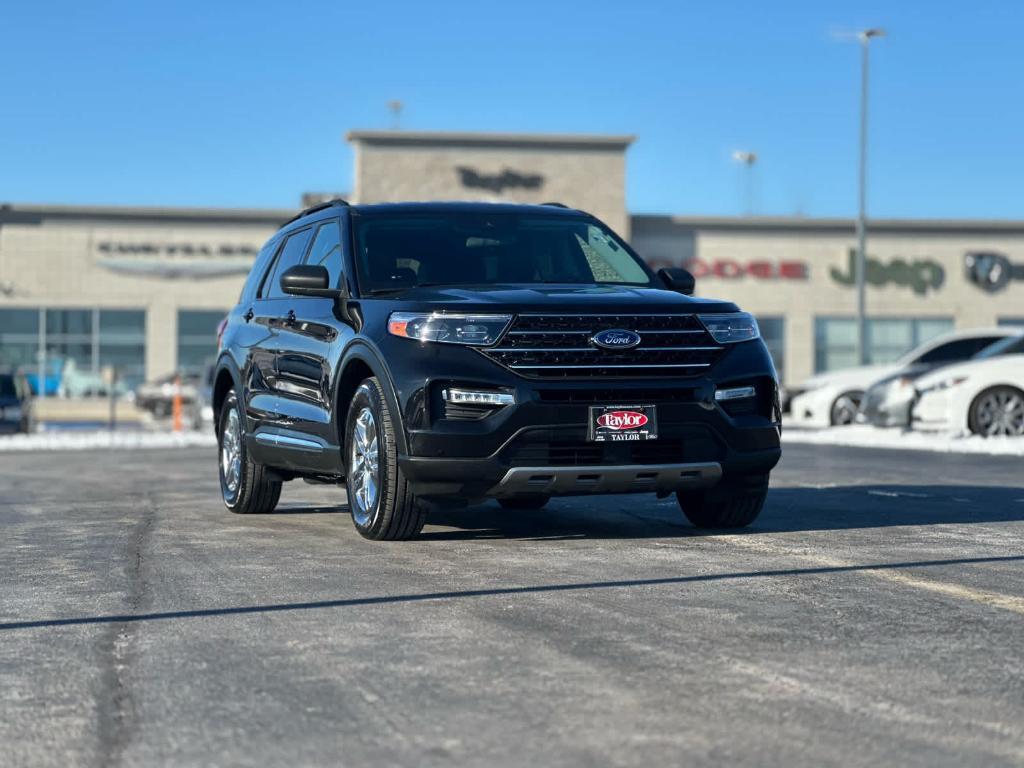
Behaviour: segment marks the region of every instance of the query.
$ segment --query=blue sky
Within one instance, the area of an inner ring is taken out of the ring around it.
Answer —
[[[873,45],[869,211],[874,216],[1024,218],[1024,4],[1013,2],[537,2],[432,2],[212,3],[208,1],[165,3],[6,3],[0,57],[4,86],[0,99],[0,201],[70,203],[295,207],[304,190],[348,190],[353,159],[341,135],[348,129],[389,127],[388,99],[404,100],[403,126],[410,129],[630,133],[638,137],[628,156],[628,207],[635,212],[734,215],[745,208],[741,170],[729,159],[733,149],[753,149],[761,156],[756,171],[757,213],[851,216],[855,211],[859,56],[856,44],[837,40],[832,32],[881,24],[890,35]]]

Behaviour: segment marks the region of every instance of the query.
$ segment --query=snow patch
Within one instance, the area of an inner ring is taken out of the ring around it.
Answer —
[[[915,450],[948,453],[1024,456],[1024,438],[1012,437],[999,437],[985,438],[974,435],[957,435],[946,433],[914,432],[903,432],[898,429],[879,428],[868,425],[852,425],[818,430],[783,429],[782,437],[783,443],[859,447],[878,449]]]
[[[0,451],[59,451],[105,449],[123,449],[127,450],[144,449],[179,448],[216,446],[216,439],[212,432],[158,432],[91,430],[87,431],[60,431],[10,435],[0,437]]]

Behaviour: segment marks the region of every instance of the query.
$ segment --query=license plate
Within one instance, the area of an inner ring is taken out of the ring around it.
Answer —
[[[640,441],[657,439],[656,407],[652,405],[621,405],[617,406],[590,406],[589,413],[588,439],[595,442],[614,441]]]

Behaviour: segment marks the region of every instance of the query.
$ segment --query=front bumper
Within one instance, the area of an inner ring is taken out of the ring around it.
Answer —
[[[952,416],[954,392],[950,389],[944,389],[918,394],[912,406],[911,418],[913,428],[928,431],[948,431],[953,429],[954,423]]]
[[[403,339],[383,339],[383,357],[388,360],[405,429],[405,441],[397,461],[415,493],[422,496],[477,498],[531,494],[662,492],[709,485],[737,476],[768,473],[780,459],[779,416],[774,368],[762,343],[737,343],[704,375],[657,378],[594,377],[589,379],[555,380],[528,378],[511,372],[471,349],[436,344],[418,345]],[[657,410],[658,439],[640,442],[593,443],[587,439],[591,405],[654,405]],[[451,418],[442,396],[444,388],[497,389],[514,394],[515,404],[502,406],[478,421]],[[756,406],[745,410],[715,401],[715,390],[742,384],[756,384],[758,395]]]

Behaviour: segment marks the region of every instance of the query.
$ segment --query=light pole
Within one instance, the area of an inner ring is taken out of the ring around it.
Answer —
[[[866,227],[866,171],[867,157],[869,52],[871,39],[884,36],[885,32],[880,28],[871,28],[858,33],[857,37],[861,46],[861,94],[860,117],[859,158],[859,207],[856,231],[857,237],[857,256],[855,264],[855,280],[857,288],[857,321],[858,325],[857,346],[859,364],[864,365],[868,364],[866,336],[865,286],[867,228]]]
[[[732,156],[733,160],[745,166],[744,181],[745,215],[750,216],[753,214],[754,206],[754,166],[757,161],[758,157],[756,153],[751,151],[746,151],[738,150],[733,152]]]

